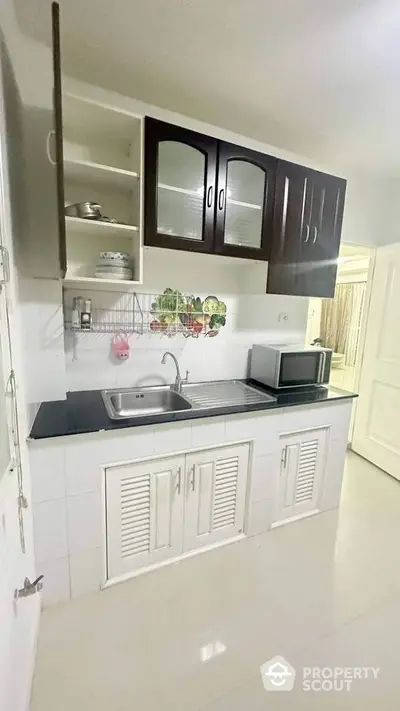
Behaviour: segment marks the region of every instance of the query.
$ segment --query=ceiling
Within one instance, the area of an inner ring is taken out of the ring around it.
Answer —
[[[215,0],[61,0],[63,70],[68,74],[139,99],[192,116],[310,157],[331,156],[343,167],[363,168],[396,177],[400,174],[400,2],[394,0]],[[14,0],[20,26],[23,32],[46,44],[50,42],[50,0]]]

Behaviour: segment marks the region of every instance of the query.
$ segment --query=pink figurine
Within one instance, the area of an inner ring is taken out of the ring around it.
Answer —
[[[130,348],[127,336],[124,333],[120,332],[113,337],[112,344],[112,350],[113,354],[117,359],[122,361],[128,359],[130,354]]]

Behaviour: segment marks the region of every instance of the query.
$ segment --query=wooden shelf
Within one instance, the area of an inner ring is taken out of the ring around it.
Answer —
[[[139,231],[137,226],[106,222],[98,220],[93,220],[67,216],[65,217],[67,234],[70,233],[84,233],[95,237],[98,236],[108,237],[121,236],[132,237],[134,233],[138,233]]]
[[[135,172],[93,162],[80,160],[76,160],[65,158],[64,163],[64,174],[67,179],[72,179],[80,182],[110,186],[115,186],[127,189],[133,188],[139,178],[139,174]]]

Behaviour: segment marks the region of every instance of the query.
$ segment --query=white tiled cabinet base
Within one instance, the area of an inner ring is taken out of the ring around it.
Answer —
[[[36,557],[40,571],[45,574],[43,603],[49,605],[100,589],[107,580],[104,470],[131,464],[139,460],[163,457],[197,456],[199,450],[236,446],[238,442],[251,442],[247,481],[244,533],[249,536],[267,532],[277,517],[276,508],[279,497],[282,445],[281,438],[306,429],[329,428],[322,489],[316,509],[323,511],[337,507],[339,503],[352,400],[298,407],[165,424],[161,426],[148,426],[29,442]],[[203,497],[199,507],[203,517],[208,510]],[[187,483],[187,471],[184,477],[183,488]],[[187,533],[186,550],[190,547]],[[185,545],[182,533],[182,551]],[[210,490],[204,487],[203,494]]]

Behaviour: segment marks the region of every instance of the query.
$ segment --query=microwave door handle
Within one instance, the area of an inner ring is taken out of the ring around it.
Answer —
[[[323,383],[324,381],[324,377],[326,362],[326,352],[321,350],[320,357],[321,355],[320,360],[318,376],[318,383]]]

